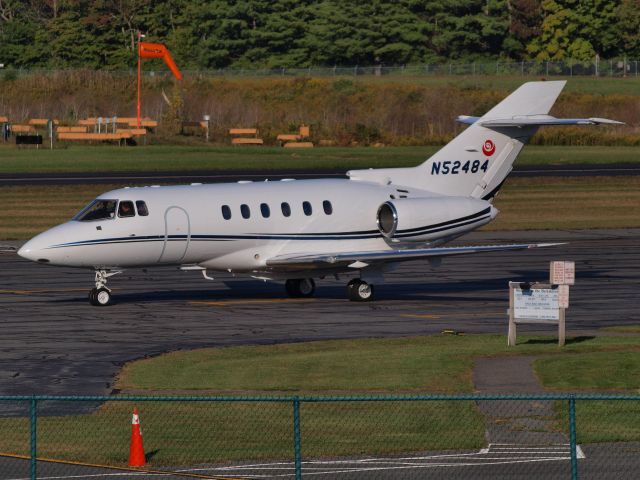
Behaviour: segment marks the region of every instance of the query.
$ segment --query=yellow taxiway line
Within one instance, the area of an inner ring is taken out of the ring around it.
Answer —
[[[187,472],[156,470],[143,468],[123,467],[81,462],[46,458],[36,457],[36,461],[49,463],[98,468],[135,473],[144,473],[154,475],[164,475],[215,480],[246,480],[237,477],[219,476],[213,476]],[[28,460],[32,460],[30,456],[16,454],[0,453],[0,457]]]
[[[17,295],[28,295],[45,293],[68,292],[85,292],[89,291],[85,288],[63,288],[61,289],[48,289],[26,290],[18,290],[0,289],[0,294]]]

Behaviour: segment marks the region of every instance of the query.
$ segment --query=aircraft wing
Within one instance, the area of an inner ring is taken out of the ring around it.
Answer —
[[[472,125],[477,122],[479,125],[490,128],[509,127],[544,126],[588,125],[623,125],[624,122],[602,118],[558,118],[548,115],[517,116],[505,118],[488,119],[482,120],[481,117],[476,117],[461,115],[456,120],[460,123]]]
[[[363,268],[372,264],[408,261],[417,259],[432,258],[488,252],[519,250],[557,246],[565,243],[541,243],[537,244],[524,244],[452,247],[444,247],[413,249],[404,249],[352,252],[313,254],[298,254],[277,256],[267,260],[267,266],[271,267],[295,269],[306,268],[327,268],[340,267]]]

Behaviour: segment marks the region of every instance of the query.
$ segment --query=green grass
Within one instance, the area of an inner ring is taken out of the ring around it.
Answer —
[[[470,335],[328,341],[264,346],[248,346],[173,352],[125,365],[116,385],[128,393],[152,395],[251,395],[264,397],[282,395],[362,395],[472,392],[471,373],[474,357],[491,355],[551,355],[559,360],[600,352],[613,353],[635,351],[640,347],[640,338],[636,336],[569,338],[566,347],[560,349],[553,338],[521,337],[517,348],[506,348],[503,335]],[[306,459],[354,455],[378,455],[452,449],[475,449],[485,446],[485,420],[473,401],[447,402],[367,402],[302,403],[301,410],[303,455]],[[141,415],[146,452],[155,452],[148,467],[155,468],[252,459],[256,460],[291,459],[292,405],[288,403],[259,402],[168,402],[150,401],[137,403]],[[38,446],[41,457],[124,466],[127,458],[130,414],[134,403],[112,401],[104,404],[92,414],[40,417],[38,423]],[[608,421],[583,415],[583,404],[579,403],[578,431],[593,432],[593,442],[605,438],[638,440],[640,428],[619,412],[632,413],[627,405],[604,405]],[[0,452],[28,454],[28,420],[24,418],[0,419]],[[565,413],[558,409],[558,423]]]
[[[635,350],[579,353],[563,358],[546,358],[536,360],[534,364],[535,371],[546,388],[561,390],[626,391],[640,394],[640,348]]]
[[[578,352],[571,355],[537,359],[534,363],[535,372],[545,387],[549,389],[567,391],[610,392],[614,391],[631,394],[640,394],[640,344],[635,347],[619,351],[587,352]],[[581,443],[638,441],[640,429],[640,401],[599,401],[583,400],[576,403],[577,440]],[[568,415],[566,403],[559,402],[556,406],[557,418],[557,427],[568,434]],[[613,327],[605,330],[624,331],[639,334],[639,329],[634,330],[623,327]]]
[[[33,173],[57,173],[80,172],[100,173],[119,171],[125,172],[198,170],[293,169],[343,169],[413,166],[421,163],[439,148],[431,146],[417,147],[355,147],[349,148],[335,147],[292,150],[273,147],[146,146],[132,147],[85,146],[75,145],[65,149],[41,150],[0,147],[0,174]],[[640,147],[619,147],[527,146],[518,160],[519,165],[546,165],[626,163],[637,163],[640,159]]]
[[[494,202],[501,214],[489,225],[484,230],[507,230],[625,228],[640,227],[640,177],[585,177],[563,178],[547,177],[543,178],[510,178]],[[97,195],[123,185],[69,185],[65,186],[14,186],[0,187],[0,201],[3,207],[0,211],[0,240],[26,239],[55,225],[66,221]]]
[[[590,354],[604,351],[617,353],[623,350],[635,353],[640,346],[640,336],[607,336],[590,338],[570,339],[567,346],[561,349],[553,342],[525,336],[516,349],[506,347],[504,337],[500,335],[470,335],[466,336],[435,336],[386,339],[346,340],[273,345],[179,351],[127,364],[119,377],[117,386],[122,389],[157,393],[163,391],[222,393],[244,392],[314,394],[329,392],[344,394],[380,392],[378,393],[459,393],[472,391],[471,371],[474,358],[487,355],[544,354],[556,355],[557,361],[573,358],[577,354]],[[568,383],[567,388],[577,388],[578,384]],[[599,375],[609,375],[600,369]]]
[[[627,325],[625,326],[619,326],[605,327],[601,329],[604,331],[610,332],[627,333],[640,333],[640,325]]]

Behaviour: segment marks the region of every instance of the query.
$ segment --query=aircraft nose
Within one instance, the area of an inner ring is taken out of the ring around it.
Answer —
[[[45,256],[42,248],[38,244],[42,242],[36,241],[36,237],[23,245],[17,252],[19,256],[28,260],[41,263],[49,263],[50,260]]]

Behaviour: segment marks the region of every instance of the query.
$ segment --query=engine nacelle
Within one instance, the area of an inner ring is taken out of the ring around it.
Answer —
[[[418,198],[396,199],[388,201],[380,206],[377,213],[377,224],[380,231],[385,237],[394,242],[425,242],[463,234],[489,222],[497,215],[498,211],[487,201],[473,198],[461,197],[434,197],[430,198]]]

